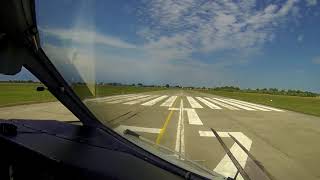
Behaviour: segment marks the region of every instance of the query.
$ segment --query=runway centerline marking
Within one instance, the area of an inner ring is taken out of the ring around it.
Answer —
[[[167,95],[162,95],[164,96],[161,96],[157,98],[142,104],[140,105],[147,106],[151,106],[164,99],[168,97]]]
[[[181,99],[180,104],[179,118],[177,126],[177,133],[176,137],[175,152],[179,153],[177,155],[177,157],[180,159],[184,159],[185,151],[184,134],[184,116],[183,103],[183,99]],[[182,156],[182,157],[180,156],[181,154]]]
[[[204,99],[200,97],[196,97],[196,99],[197,99],[209,107],[209,108],[214,109],[222,109],[222,108]]]
[[[203,108],[193,97],[189,96],[187,96],[187,100],[188,100],[192,108]]]
[[[160,105],[161,106],[171,107],[175,101],[177,97],[178,96],[172,96],[165,101],[165,102]]]

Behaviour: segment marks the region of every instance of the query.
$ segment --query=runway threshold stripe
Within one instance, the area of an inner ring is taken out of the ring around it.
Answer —
[[[213,171],[223,175],[227,177],[233,177],[236,175],[237,171],[236,167],[235,166],[232,162],[228,155],[226,154]],[[234,156],[243,168],[244,168],[248,158],[248,156],[241,148],[238,144],[234,143],[230,149],[230,151]],[[242,133],[240,132],[230,132],[230,134],[236,138],[249,152],[251,147],[252,143],[252,140],[250,139]],[[243,179],[240,174],[237,176],[241,176],[236,179]]]
[[[235,101],[232,99],[225,99],[225,100],[235,103],[249,107],[263,111],[271,111],[271,110],[263,108],[253,105],[247,104],[240,102]]]
[[[271,107],[258,104],[251,103],[247,102],[234,99],[232,99],[232,100],[246,104],[252,105],[256,105],[255,106],[267,109],[280,112],[284,112],[285,111],[275,108],[273,108]]]
[[[187,112],[189,123],[189,124],[194,125],[203,125],[203,124],[195,110],[196,109],[185,109]]]
[[[125,95],[112,98],[101,101],[103,102],[109,102],[118,100],[132,97],[139,96],[136,94],[133,94],[129,95]]]
[[[202,137],[215,137],[214,133],[211,131],[199,131],[199,135]],[[217,132],[220,137],[230,137],[228,133],[229,132]]]
[[[226,104],[223,103],[213,99],[212,98],[204,97],[206,99],[214,103],[226,108],[230,110],[239,110],[239,109],[230,105]]]
[[[203,108],[195,99],[189,96],[187,96],[187,100],[188,100],[192,108]]]
[[[213,98],[213,99],[226,103],[236,107],[250,111],[256,111],[256,110],[249,107],[248,107],[241,105],[226,101],[223,99]]]
[[[149,96],[151,95],[140,95],[136,96],[127,98],[114,101],[108,102],[106,102],[112,104],[126,102],[137,99],[142,98]]]
[[[151,106],[164,99],[168,97],[167,95],[162,95],[164,96],[161,96],[157,98],[142,104],[140,105],[147,106]]]
[[[209,108],[214,109],[222,109],[222,108],[214,104],[213,104],[210,102],[200,97],[196,97],[196,99],[197,99],[209,107]]]
[[[131,105],[143,102],[154,98],[158,97],[158,95],[152,95],[154,96],[146,97],[141,99],[130,101],[123,104],[126,104]]]
[[[117,95],[113,96],[101,97],[92,99],[88,99],[85,101],[94,101],[101,102],[114,100],[127,97],[134,95],[135,94],[127,94],[125,95]]]
[[[165,101],[165,102],[160,105],[161,106],[171,107],[177,98],[177,96],[171,96],[170,98]]]

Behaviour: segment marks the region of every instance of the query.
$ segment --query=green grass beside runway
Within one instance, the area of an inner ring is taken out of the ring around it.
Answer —
[[[48,91],[41,91],[39,92],[35,89],[39,86],[44,86],[39,83],[0,83],[0,107],[7,106],[11,106],[23,104],[39,103],[42,102],[54,101],[57,99]]]
[[[42,91],[36,91],[36,88],[43,85],[39,83],[0,83],[0,107],[17,105],[26,104],[38,103],[45,102],[56,101],[56,99],[48,90]],[[148,87],[126,86],[118,86],[104,85],[96,86],[96,96],[99,97],[121,94],[138,93],[152,91],[160,90],[164,90],[167,88],[157,87]],[[72,87],[78,95],[83,98],[93,96],[88,93],[88,89],[83,85],[80,85]]]
[[[317,116],[320,116],[320,98],[318,97],[303,97],[293,96],[275,95],[263,94],[253,93],[233,92],[219,91],[205,90],[201,90],[201,92],[208,93],[216,95],[221,96],[232,98],[249,102],[267,105],[270,106],[289,110]]]

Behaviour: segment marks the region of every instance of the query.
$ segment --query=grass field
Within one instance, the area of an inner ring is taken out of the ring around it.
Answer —
[[[19,105],[24,104],[38,103],[43,102],[56,101],[56,98],[48,91],[36,91],[37,86],[44,86],[39,83],[0,83],[0,107],[9,106]],[[164,88],[152,87],[147,87],[125,86],[113,86],[106,85],[102,86],[96,86],[96,94],[98,97],[105,96],[120,94],[136,93],[143,92],[160,90],[164,90]],[[75,92],[83,98],[89,96],[86,86],[78,86],[74,88]]]
[[[236,99],[256,103],[262,104],[289,110],[303,113],[318,116],[320,116],[320,98],[318,97],[302,97],[294,96],[272,95],[267,94],[251,93],[235,92],[219,91],[212,91],[209,90],[205,91],[200,91],[202,92],[209,93],[217,95]]]
[[[0,83],[0,107],[7,106],[11,106],[21,104],[25,104],[36,103],[43,102],[54,101],[57,99],[48,91],[39,91],[41,92],[36,91],[36,88],[42,85],[39,83]]]

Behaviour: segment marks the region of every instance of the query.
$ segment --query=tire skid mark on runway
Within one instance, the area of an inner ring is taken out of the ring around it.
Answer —
[[[213,99],[226,103],[236,107],[250,111],[257,111],[255,109],[248,107],[238,104],[237,104],[230,102],[226,101],[223,99],[213,98]]]
[[[252,108],[263,111],[272,111],[264,108],[262,108],[257,106],[244,103],[235,101],[232,99],[224,99],[224,100],[238,104],[246,106]]]
[[[193,97],[189,96],[187,96],[187,100],[188,100],[192,108],[203,108]]]
[[[255,105],[255,106],[271,110],[280,112],[284,112],[284,110],[282,110],[275,108],[263,105],[251,103],[250,102],[242,101],[234,99],[231,100],[238,102],[239,102],[250,105]]]
[[[165,101],[165,102],[160,105],[161,106],[171,107],[177,98],[177,96],[172,96]]]
[[[230,110],[239,110],[239,109],[230,105],[217,101],[211,98],[205,97],[204,98],[212,102],[213,103],[217,104]]]
[[[196,99],[197,99],[209,107],[209,108],[214,109],[220,109],[218,110],[222,109],[222,108],[204,99],[200,97],[196,97]]]
[[[168,97],[167,95],[162,95],[164,96],[161,96],[157,98],[142,104],[140,105],[147,106],[151,106],[164,99]]]
[[[122,104],[126,104],[131,105],[140,103],[157,97],[160,95],[151,95],[153,96],[143,98],[141,99],[130,101]]]

